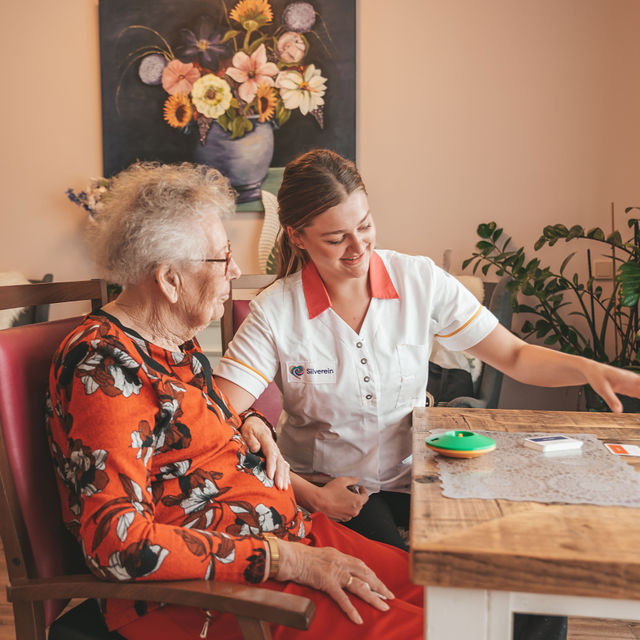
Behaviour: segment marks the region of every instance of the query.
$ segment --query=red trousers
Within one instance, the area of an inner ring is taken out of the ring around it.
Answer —
[[[374,638],[378,640],[418,640],[423,638],[423,588],[410,584],[409,577],[408,554],[394,547],[370,540],[328,519],[322,514],[314,514],[312,531],[310,537],[312,546],[331,546],[343,552],[362,559],[377,575],[395,595],[395,600],[389,600],[390,610],[382,613],[351,594],[348,594],[363,619],[363,625],[353,624],[329,596],[317,590],[290,582],[267,581],[263,587],[310,597],[316,605],[316,614],[308,631],[302,631],[275,625],[271,627],[274,640],[351,640],[355,638]],[[197,640],[204,624],[206,614],[201,610],[188,607],[169,605],[153,611],[139,619],[120,628],[118,632],[129,640]],[[213,613],[207,637],[213,640],[241,640],[242,636],[235,620],[230,614]]]

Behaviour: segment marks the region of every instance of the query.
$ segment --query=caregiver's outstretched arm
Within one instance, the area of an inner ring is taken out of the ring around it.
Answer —
[[[526,343],[499,324],[490,334],[467,352],[515,379],[526,384],[548,387],[574,386],[588,384],[603,398],[613,412],[622,412],[622,405],[616,393],[640,398],[640,376],[630,371],[614,367],[578,356],[564,353],[544,347]]]

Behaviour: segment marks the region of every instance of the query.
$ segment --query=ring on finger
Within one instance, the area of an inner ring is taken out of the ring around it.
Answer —
[[[353,581],[353,575],[350,575],[348,580],[344,587],[346,589],[348,589],[351,585]]]

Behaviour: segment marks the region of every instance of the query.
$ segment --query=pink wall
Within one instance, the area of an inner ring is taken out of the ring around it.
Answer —
[[[0,2],[0,56],[12,69],[10,82],[3,87],[0,114],[2,141],[0,178],[2,189],[2,251],[0,255],[0,270],[20,270],[31,278],[52,270],[57,280],[74,279],[92,274],[79,234],[79,227],[84,218],[83,213],[67,201],[64,191],[68,187],[83,187],[88,177],[101,174],[101,139],[97,18],[97,2],[84,0],[61,0],[54,2],[36,0],[32,3]]]
[[[634,0],[538,0],[534,1],[492,0],[403,1],[393,13],[383,0],[366,0],[361,3],[359,157],[377,215],[380,239],[385,245],[440,258],[444,248],[453,248],[452,264],[459,267],[476,240],[476,223],[495,219],[523,245],[537,237],[545,224],[557,222],[608,225],[610,201],[615,201],[621,212],[626,205],[640,202],[640,125],[640,87],[636,79],[640,66],[637,37],[640,27],[640,3]]]

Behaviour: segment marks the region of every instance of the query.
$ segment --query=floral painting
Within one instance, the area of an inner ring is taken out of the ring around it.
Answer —
[[[355,160],[355,0],[100,0],[104,175],[109,177],[136,160],[193,161],[214,165],[229,177],[239,194],[239,201],[254,199],[269,166],[279,167],[310,148],[327,147]]]

